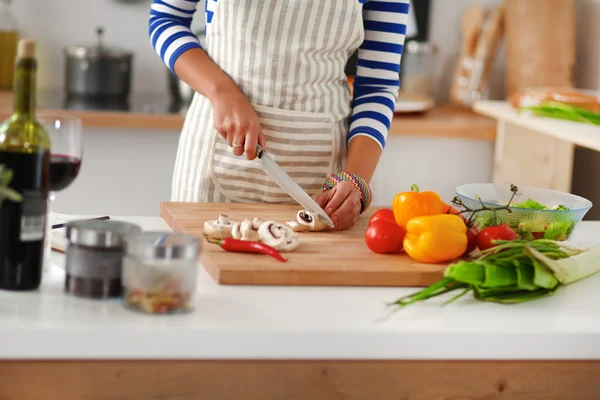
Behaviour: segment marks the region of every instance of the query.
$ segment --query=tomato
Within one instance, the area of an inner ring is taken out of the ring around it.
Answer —
[[[517,239],[517,235],[510,226],[506,223],[498,226],[493,226],[487,227],[480,231],[477,237],[477,243],[480,250],[485,250],[495,246],[495,245],[490,242],[493,240],[513,240]]]
[[[542,239],[544,236],[544,232],[532,232],[532,237],[533,235],[534,239]]]
[[[467,248],[464,254],[465,255],[467,255],[474,251],[478,244],[478,239],[477,230],[473,228],[468,230],[467,235]]]
[[[371,216],[371,217],[369,221],[369,225],[378,220],[383,219],[395,221],[394,215],[392,210],[390,209],[381,209],[377,211]]]
[[[404,238],[406,234],[406,230],[399,225],[393,220],[383,219],[379,219],[370,224],[365,235],[365,240],[368,248],[372,251],[379,254],[397,253],[402,250]]]

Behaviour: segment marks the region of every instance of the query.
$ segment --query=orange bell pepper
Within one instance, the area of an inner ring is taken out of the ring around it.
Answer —
[[[418,185],[411,185],[412,192],[401,192],[396,195],[392,203],[392,208],[396,222],[404,228],[412,218],[430,215],[434,215],[443,214],[446,210],[445,204],[437,193],[431,191],[419,192]]]
[[[406,252],[410,257],[421,263],[439,263],[453,260],[463,255],[466,251],[468,242],[467,235],[467,228],[463,220],[458,216],[450,214],[442,214],[438,215],[417,217],[410,220],[407,225],[407,233],[404,240],[403,245]]]

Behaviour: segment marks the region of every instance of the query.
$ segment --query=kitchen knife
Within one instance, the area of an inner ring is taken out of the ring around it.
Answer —
[[[334,225],[329,217],[313,198],[309,195],[288,175],[286,171],[277,164],[259,144],[257,147],[257,157],[261,162],[263,171],[306,210],[319,215],[324,223],[333,229]]]

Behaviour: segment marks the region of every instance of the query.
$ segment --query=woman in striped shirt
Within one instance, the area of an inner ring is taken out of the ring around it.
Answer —
[[[258,143],[327,211],[338,230],[350,228],[372,200],[369,184],[386,142],[399,86],[399,68],[405,37],[409,0],[206,0],[206,43],[204,48],[189,28],[199,0],[153,0],[150,13],[149,33],[153,47],[173,73],[192,87],[196,93],[187,113],[176,158],[172,192],[172,201],[289,203],[294,201],[263,173],[255,158]],[[348,59],[358,48],[358,61],[352,96],[344,72]]]

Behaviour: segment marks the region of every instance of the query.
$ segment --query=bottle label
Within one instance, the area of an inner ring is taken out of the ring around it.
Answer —
[[[35,190],[27,190],[22,193],[22,211],[20,235],[21,242],[44,240],[45,229],[47,201],[44,198],[41,191]]]

